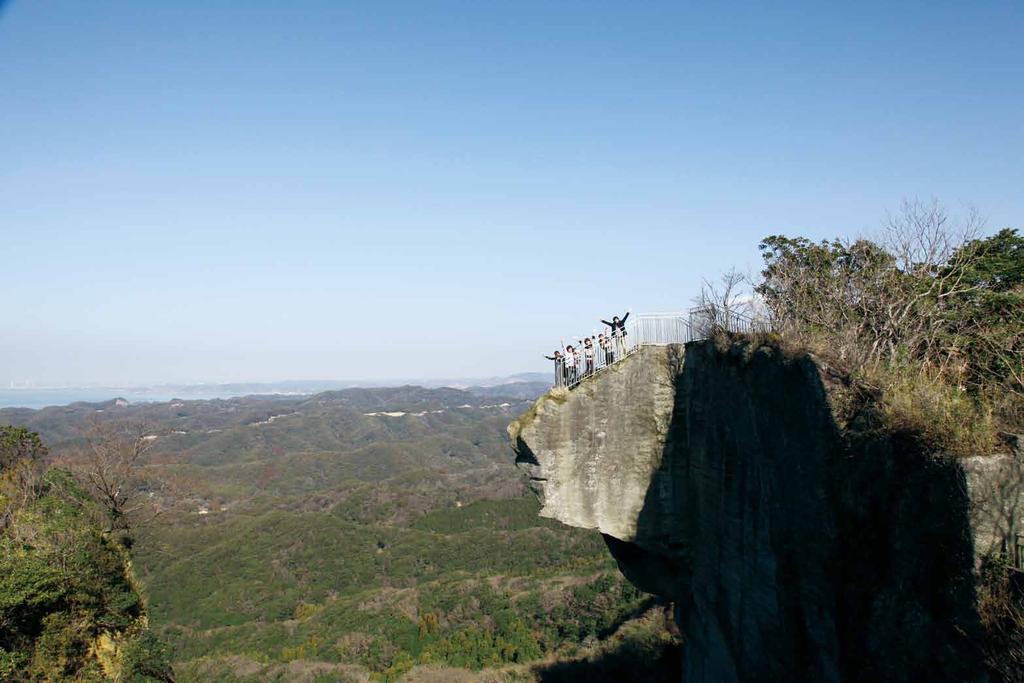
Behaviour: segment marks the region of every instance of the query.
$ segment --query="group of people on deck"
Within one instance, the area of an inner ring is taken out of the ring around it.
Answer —
[[[561,339],[561,348],[554,351],[552,356],[544,356],[555,363],[555,385],[572,387],[581,379],[594,373],[595,365],[606,366],[614,364],[616,357],[620,358],[628,354],[627,333],[625,324],[631,312],[627,311],[621,319],[617,316],[613,316],[611,321],[601,320],[610,330],[577,341],[577,345],[567,344]]]

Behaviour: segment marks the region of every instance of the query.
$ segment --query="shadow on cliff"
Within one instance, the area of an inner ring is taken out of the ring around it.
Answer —
[[[676,375],[676,400],[662,461],[648,489],[633,543],[605,537],[624,574],[642,589],[668,597],[677,604],[677,620],[685,638],[682,667],[685,681],[985,681],[979,647],[967,490],[962,469],[955,462],[927,453],[913,435],[884,432],[865,401],[842,418],[848,429],[839,427],[819,368],[808,356],[789,358],[776,348],[702,342],[687,345],[682,371]]]

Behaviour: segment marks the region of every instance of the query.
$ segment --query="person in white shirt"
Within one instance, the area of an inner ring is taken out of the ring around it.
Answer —
[[[615,352],[611,338],[603,333],[598,334],[598,344],[604,355],[603,360],[604,366],[609,366],[615,362]]]
[[[566,371],[566,385],[571,386],[575,384],[577,380],[579,372],[579,356],[577,351],[572,344],[567,346],[562,340],[564,363]]]
[[[593,375],[595,363],[595,348],[593,344],[593,338],[586,338],[583,342],[583,353],[585,366],[584,376],[588,376]]]

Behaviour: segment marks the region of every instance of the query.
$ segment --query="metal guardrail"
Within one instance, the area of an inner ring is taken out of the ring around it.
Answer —
[[[675,313],[656,313],[652,314],[637,314],[634,320],[627,321],[627,327],[630,334],[626,336],[635,339],[638,346],[661,345],[676,343],[684,343],[692,340],[691,327],[685,314]]]
[[[710,338],[719,332],[750,333],[771,331],[771,324],[727,309],[714,307],[696,307],[685,313],[632,314],[625,323],[625,334],[604,333],[581,338],[565,347],[563,357],[555,359],[555,386],[572,389],[585,379],[622,360],[642,347],[684,343]]]

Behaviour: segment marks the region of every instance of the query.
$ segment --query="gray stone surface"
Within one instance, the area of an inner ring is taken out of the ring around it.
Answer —
[[[828,386],[810,357],[788,358],[776,349],[736,345],[723,349],[704,341],[683,347],[649,347],[569,392],[546,396],[509,428],[520,464],[543,501],[541,515],[602,532],[623,573],[642,589],[673,599],[684,638],[684,679],[687,683],[740,681],[985,680],[976,639],[978,623],[974,602],[973,571],[979,552],[991,548],[1019,511],[1019,457],[962,462],[919,452],[912,442],[877,432],[847,433],[835,426]]]
[[[1013,443],[1016,447],[1012,452],[990,456],[979,456],[963,459],[961,463],[965,471],[971,505],[971,523],[976,553],[981,555],[1003,551],[1006,547],[1006,540],[1024,534],[1024,520],[1020,517],[1024,509],[1024,458],[1021,454],[1020,442],[1014,438]]]
[[[562,391],[539,399],[533,411],[510,426],[510,434],[534,447],[534,459],[522,459],[519,464],[530,476],[543,503],[541,516],[557,519],[570,526],[593,529],[622,540],[634,541],[638,518],[654,473],[661,461],[674,403],[675,389],[674,379],[680,368],[681,347],[645,347],[624,362],[604,370],[596,377],[586,380],[570,392]]]

